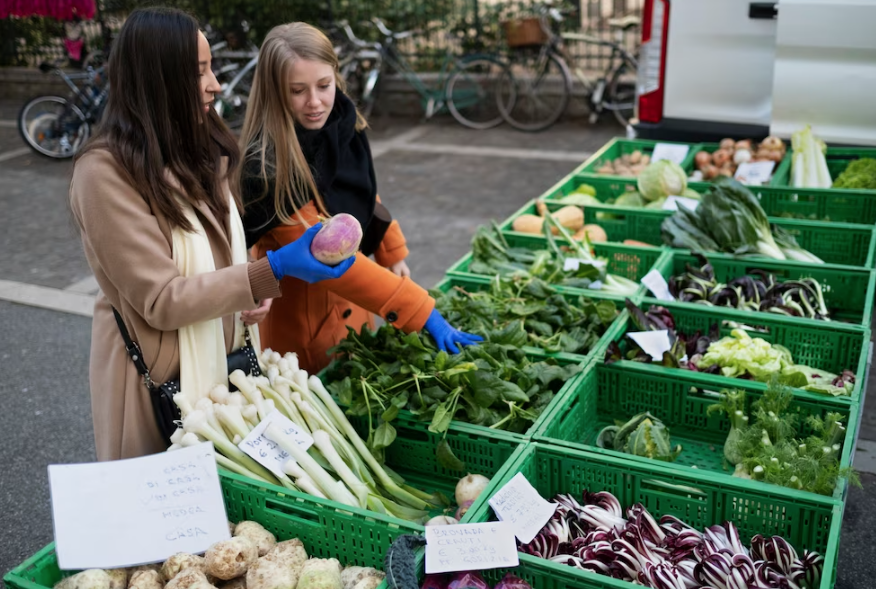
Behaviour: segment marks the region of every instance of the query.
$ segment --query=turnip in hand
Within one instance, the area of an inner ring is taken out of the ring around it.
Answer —
[[[323,226],[313,239],[310,247],[312,255],[319,261],[330,266],[335,266],[354,255],[358,250],[363,234],[361,226],[356,218],[346,213],[341,213],[325,221]]]

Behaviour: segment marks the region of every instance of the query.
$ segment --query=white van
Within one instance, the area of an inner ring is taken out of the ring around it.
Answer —
[[[816,136],[833,145],[876,145],[876,0],[781,0],[777,2],[751,2],[743,0],[645,0],[642,23],[642,41],[638,85],[638,123],[634,124],[636,137],[688,141],[713,141],[723,137],[761,138],[772,133],[785,139],[808,123]]]

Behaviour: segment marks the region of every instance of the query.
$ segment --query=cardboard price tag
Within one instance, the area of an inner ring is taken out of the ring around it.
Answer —
[[[274,474],[280,476],[284,474],[282,467],[284,463],[290,459],[290,455],[276,443],[264,435],[265,430],[270,424],[275,423],[305,451],[313,444],[313,438],[305,432],[300,430],[295,424],[281,413],[276,410],[268,414],[238,445],[240,449]]]
[[[753,185],[761,185],[770,181],[776,163],[772,161],[761,161],[759,162],[746,162],[739,165],[735,174],[735,178],[744,184]]]
[[[476,524],[463,524],[440,526],[427,526],[425,531],[426,543],[426,574],[434,574],[450,572],[516,567],[520,564],[513,532],[506,522],[489,522]]]
[[[668,160],[680,165],[687,156],[690,148],[688,145],[681,145],[662,143],[657,143],[652,153],[651,160],[653,162],[663,160]]]
[[[225,509],[212,442],[206,442],[195,446],[134,459],[82,464],[49,465],[48,472],[51,494],[54,531],[58,564],[61,569],[119,568],[163,561],[177,552],[203,553],[214,543],[230,538]]]
[[[674,296],[670,293],[668,284],[666,280],[658,270],[651,270],[643,277],[641,281],[654,295],[659,300],[671,301],[675,300]]]
[[[695,211],[701,201],[692,198],[679,196],[668,196],[662,207],[663,210],[668,210],[677,211],[680,205],[692,211]]]
[[[655,361],[662,361],[663,357],[663,353],[672,349],[667,330],[655,330],[657,331],[635,332],[626,333],[628,336],[635,341],[637,345]]]
[[[522,473],[517,473],[511,480],[494,494],[489,503],[500,520],[510,524],[515,536],[524,544],[531,542],[553,515],[558,506],[543,499]]]

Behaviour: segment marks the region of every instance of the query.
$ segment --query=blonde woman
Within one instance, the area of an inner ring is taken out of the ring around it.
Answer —
[[[328,350],[346,336],[348,326],[358,331],[365,324],[374,325],[372,312],[406,332],[427,329],[442,350],[458,353],[458,345],[470,345],[482,338],[453,329],[434,308],[434,300],[412,280],[404,260],[408,252],[402,232],[379,202],[372,156],[365,132],[367,123],[344,92],[336,55],[328,38],[316,28],[301,22],[277,26],[264,38],[241,138],[244,161],[239,183],[245,207],[244,223],[248,241],[260,258],[294,240],[321,217],[347,212],[357,218],[365,233],[362,250],[350,270],[342,278],[311,285],[292,277],[281,280],[283,298],[276,300],[260,327],[263,345],[283,353],[297,352],[301,366],[312,372],[329,364]]]

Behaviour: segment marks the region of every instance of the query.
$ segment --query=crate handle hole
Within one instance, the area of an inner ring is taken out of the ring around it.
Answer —
[[[641,483],[641,489],[646,490],[657,491],[666,494],[672,494],[686,498],[699,499],[705,501],[708,495],[703,491],[695,487],[671,483],[655,479],[643,479]]]
[[[305,507],[297,505],[292,505],[275,501],[269,499],[265,501],[265,508],[270,511],[286,519],[289,519],[301,524],[314,527],[320,527],[321,525],[319,514]]]
[[[745,331],[768,335],[771,333],[771,329],[766,326],[753,326],[744,324],[729,320],[722,320],[721,325],[722,327],[732,329],[741,329]]]

